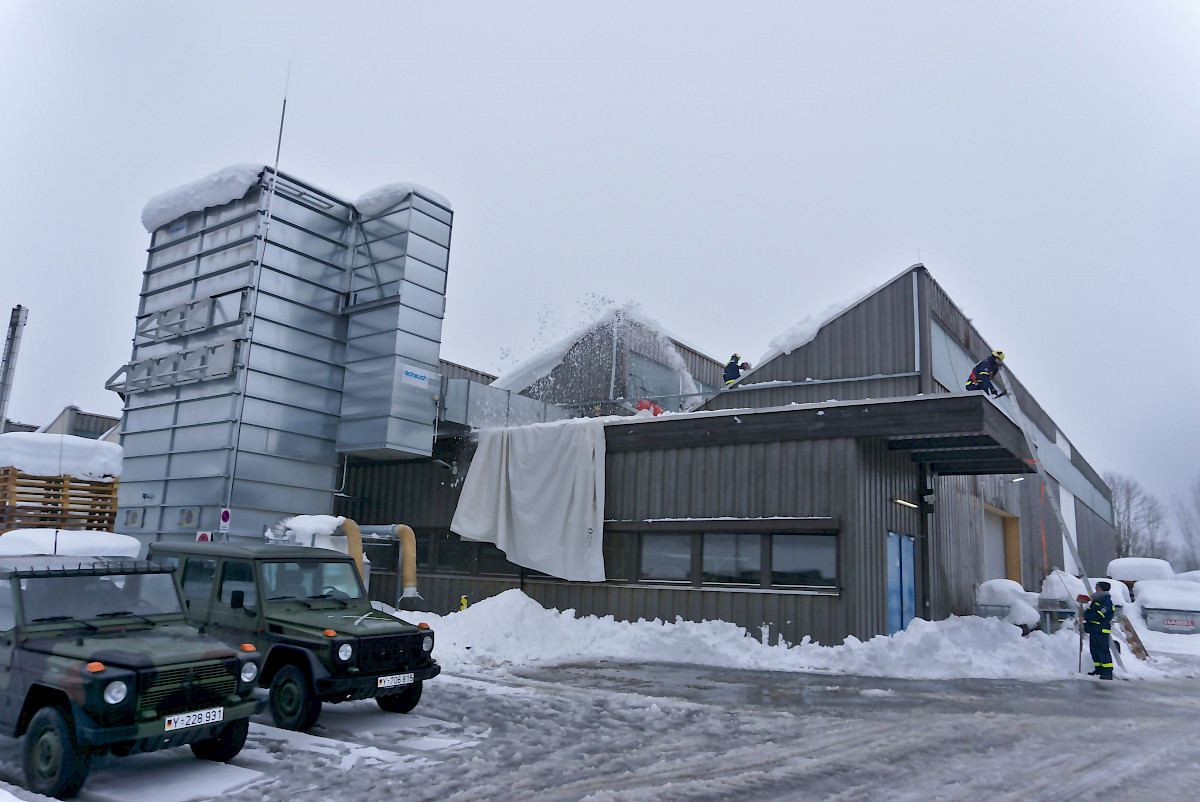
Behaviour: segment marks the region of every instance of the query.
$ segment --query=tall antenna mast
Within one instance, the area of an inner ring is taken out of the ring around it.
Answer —
[[[247,317],[247,326],[244,339],[245,353],[241,360],[243,366],[239,380],[238,409],[229,464],[224,507],[229,508],[233,506],[233,490],[240,445],[240,440],[250,366],[249,355],[252,347],[260,282],[266,252],[269,229],[272,219],[272,205],[275,197],[284,125],[286,115],[287,93],[290,86],[290,75],[291,63],[289,60],[277,139],[277,146],[265,210],[262,233],[253,275],[252,286],[253,290],[252,301]]]
[[[21,338],[22,331],[27,320],[28,309],[18,304],[12,309],[3,355],[0,359],[0,434],[4,431],[6,420],[6,411],[12,387],[16,360]]]

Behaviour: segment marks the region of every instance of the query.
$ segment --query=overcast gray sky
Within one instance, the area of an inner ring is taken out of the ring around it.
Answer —
[[[291,63],[281,169],[348,200],[382,184],[412,180],[449,197],[455,211],[442,356],[493,373],[580,324],[580,308],[593,294],[636,303],[671,334],[720,360],[736,350],[752,362],[794,322],[877,285],[921,260],[1095,467],[1129,474],[1166,501],[1200,475],[1196,309],[1200,239],[1200,6],[1191,2],[455,2],[0,2],[0,314],[19,303],[30,308],[8,416],[40,425],[71,402],[88,411],[120,414],[120,400],[102,384],[128,358],[148,238],[138,219],[147,199],[233,163],[273,161],[282,95]]]

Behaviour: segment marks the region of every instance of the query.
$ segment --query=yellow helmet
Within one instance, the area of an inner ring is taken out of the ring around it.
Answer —
[[[1004,360],[1005,356],[1003,352],[999,350],[995,350],[991,352],[991,355],[1002,361]]]

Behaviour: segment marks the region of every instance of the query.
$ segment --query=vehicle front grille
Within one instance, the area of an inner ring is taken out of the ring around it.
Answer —
[[[420,646],[424,633],[412,633],[408,634],[370,637],[361,638],[359,648],[358,665],[361,670],[374,673],[383,672],[408,666],[416,662],[423,662],[426,657]]]
[[[137,712],[152,709],[161,715],[223,704],[226,697],[236,691],[239,666],[235,657],[228,660],[212,660],[139,673]]]

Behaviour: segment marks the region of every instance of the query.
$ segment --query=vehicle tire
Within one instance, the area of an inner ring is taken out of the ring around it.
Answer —
[[[33,717],[25,735],[24,750],[24,772],[28,788],[36,793],[66,799],[77,794],[89,773],[91,754],[77,744],[73,727],[61,709],[52,705],[40,709]]]
[[[383,711],[395,713],[408,713],[416,707],[421,697],[423,684],[421,680],[415,680],[403,693],[385,695],[376,697],[376,703]]]
[[[306,673],[295,665],[284,665],[276,674],[271,683],[269,693],[269,706],[275,725],[287,730],[306,731],[312,727],[318,719],[321,708],[321,700],[317,698]]]
[[[196,758],[217,762],[227,762],[237,755],[242,749],[247,739],[249,719],[240,719],[227,725],[218,736],[193,743],[191,749]]]

